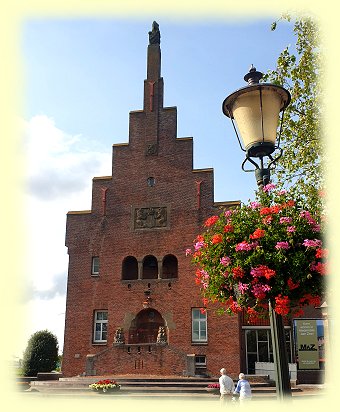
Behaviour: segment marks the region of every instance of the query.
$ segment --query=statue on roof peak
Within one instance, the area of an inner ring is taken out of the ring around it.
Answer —
[[[153,21],[152,27],[152,31],[149,31],[149,45],[156,44],[160,44],[160,35],[159,26],[157,22],[155,21]]]

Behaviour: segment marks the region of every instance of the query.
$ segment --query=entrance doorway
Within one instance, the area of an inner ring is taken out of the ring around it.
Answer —
[[[158,311],[154,309],[148,308],[140,311],[132,321],[129,330],[129,335],[128,344],[157,343],[157,338],[159,327],[165,326],[165,322],[161,315]]]
[[[255,362],[266,362],[273,363],[273,353],[271,337],[271,333],[269,328],[254,327],[245,329],[244,333],[245,333],[246,362],[246,374],[255,374]],[[292,361],[292,352],[291,337],[290,328],[285,328],[285,334],[287,353],[289,363]]]

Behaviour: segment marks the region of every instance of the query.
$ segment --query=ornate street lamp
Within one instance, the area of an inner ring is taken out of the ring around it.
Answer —
[[[259,82],[263,75],[252,66],[244,78],[248,85],[230,94],[223,102],[223,113],[231,119],[235,132],[241,148],[245,153],[246,157],[242,164],[242,169],[246,172],[255,171],[255,175],[258,186],[262,187],[270,182],[270,171],[281,156],[283,151],[280,147],[280,140],[284,111],[290,102],[291,98],[290,93],[282,87],[274,84]],[[291,391],[285,334],[282,316],[277,314],[269,300],[269,311],[273,353],[276,376],[277,397],[281,400],[291,398]],[[256,168],[250,170],[244,168],[248,161]],[[243,145],[240,140],[240,133]]]
[[[223,102],[223,113],[231,119],[235,132],[241,148],[246,154],[246,157],[242,164],[242,169],[247,172],[254,171],[258,186],[266,185],[270,180],[270,169],[274,168],[275,164],[282,154],[282,149],[279,147],[284,111],[291,99],[290,94],[287,90],[280,86],[268,83],[258,83],[263,76],[253,65],[243,79],[249,83],[248,85],[230,94]],[[256,169],[245,169],[245,165],[249,161]],[[277,131],[279,125],[280,130],[277,138]],[[240,133],[243,144],[242,146],[239,135]],[[254,160],[259,158],[259,164]],[[281,120],[278,119],[281,111]],[[274,158],[274,151],[277,152]]]

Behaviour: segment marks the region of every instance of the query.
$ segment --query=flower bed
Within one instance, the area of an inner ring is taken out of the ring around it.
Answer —
[[[106,380],[101,380],[89,385],[90,390],[98,391],[98,393],[110,393],[115,392],[119,390],[121,386],[114,380],[108,379],[104,379]]]
[[[209,392],[216,395],[220,394],[220,387],[219,383],[213,383],[215,384],[210,384],[205,388],[207,392]]]

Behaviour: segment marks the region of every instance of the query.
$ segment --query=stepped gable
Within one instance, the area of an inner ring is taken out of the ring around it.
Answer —
[[[164,83],[161,74],[160,26],[154,21],[147,46],[147,76],[144,82],[143,109],[129,112],[129,143],[112,145],[112,175],[92,178],[92,210],[67,212],[66,241],[69,257],[65,330],[62,372],[65,377],[79,375],[137,374],[174,375],[216,374],[223,364],[232,373],[238,373],[240,360],[239,324],[237,316],[222,318],[213,311],[209,311],[208,332],[204,338],[203,325],[200,338],[193,336],[192,317],[202,306],[199,290],[194,283],[194,269],[185,251],[201,231],[203,222],[222,205],[214,202],[213,169],[193,169],[193,137],[177,137],[177,107],[164,107]],[[223,206],[235,206],[239,202],[226,202]],[[227,357],[225,347],[229,347]]]

